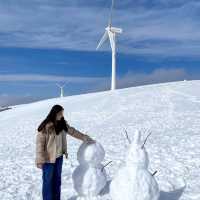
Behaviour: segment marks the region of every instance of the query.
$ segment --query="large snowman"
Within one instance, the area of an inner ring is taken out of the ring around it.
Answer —
[[[79,164],[74,171],[72,175],[72,176],[74,187],[78,194],[78,200],[91,200],[100,199],[99,194],[101,191],[105,186],[107,181],[107,177],[105,169],[103,164],[101,164],[105,156],[105,152],[101,144],[97,142],[93,143],[89,143],[83,142],[85,143],[82,143],[77,153],[77,157]]]
[[[110,194],[113,200],[158,200],[160,195],[159,188],[159,187],[153,175],[148,171],[148,167],[149,161],[148,155],[145,149],[144,143],[141,142],[141,135],[140,131],[136,130],[134,140],[130,145],[128,152],[126,157],[125,164],[122,168],[120,168],[116,175],[113,179],[110,185]]]

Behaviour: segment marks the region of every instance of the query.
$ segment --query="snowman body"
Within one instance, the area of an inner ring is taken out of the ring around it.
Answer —
[[[89,199],[87,200],[94,199],[98,199],[99,194],[104,187],[105,187],[107,180],[107,175],[105,169],[103,169],[103,165],[100,163],[104,160],[105,152],[103,148],[100,144],[96,142],[91,144],[83,143],[80,147],[78,151],[77,156],[79,163],[79,164],[74,171],[72,175],[72,176],[74,187],[77,192],[79,196],[79,199]]]
[[[148,170],[148,166],[149,162],[148,155],[145,149],[146,148],[141,148],[140,133],[139,131],[136,131],[135,135],[135,139],[133,143],[131,144],[127,154],[124,166],[120,168],[116,175],[113,179],[110,186],[110,194],[112,198],[112,200],[122,200],[120,199],[127,200],[158,200],[160,195],[159,188],[157,183],[155,179],[152,175]]]

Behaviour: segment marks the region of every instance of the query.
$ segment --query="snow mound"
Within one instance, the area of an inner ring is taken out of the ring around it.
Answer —
[[[161,192],[160,200],[169,200],[173,199],[184,200],[200,200],[199,190],[200,186],[199,171],[200,162],[199,155],[199,149],[200,139],[199,135],[200,125],[200,80],[193,81],[185,81],[158,84],[101,92],[50,99],[24,105],[12,106],[12,109],[0,112],[0,200],[41,200],[42,178],[41,170],[36,168],[34,163],[35,151],[35,140],[37,127],[46,116],[54,104],[61,104],[65,109],[65,117],[69,123],[77,129],[89,135],[103,145],[106,153],[104,163],[111,161],[113,164],[106,167],[109,177],[113,178],[120,168],[127,156],[127,147],[128,143],[123,133],[124,126],[129,134],[131,141],[134,141],[134,131],[141,128],[150,129],[153,135],[150,137],[145,146],[150,159],[148,168],[150,172],[158,171],[155,177],[159,185]],[[82,142],[70,136],[68,138],[68,148],[69,158],[63,162],[62,175],[62,188],[61,199],[76,199],[77,192],[73,188],[72,173],[79,164],[77,161],[77,152]],[[111,200],[109,187],[105,188],[100,200]],[[125,196],[126,194],[123,190],[125,186],[120,189],[121,193]],[[131,178],[137,176],[133,174]],[[130,166],[130,171],[133,171]]]

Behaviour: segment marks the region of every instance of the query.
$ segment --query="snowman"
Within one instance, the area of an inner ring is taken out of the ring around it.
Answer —
[[[74,187],[78,194],[78,200],[95,200],[100,198],[99,194],[101,191],[105,186],[107,182],[107,175],[105,170],[105,166],[101,163],[103,160],[105,156],[105,152],[101,144],[97,142],[93,143],[89,143],[83,142],[85,143],[82,143],[77,153],[77,157],[79,164],[76,168],[72,174],[72,176]]]
[[[148,200],[158,200],[160,195],[159,188],[159,187],[154,177],[154,174],[151,174],[148,170],[149,160],[147,152],[144,145],[147,139],[147,137],[144,143],[141,142],[141,135],[140,131],[136,130],[134,140],[130,145],[125,161],[125,165],[121,168],[119,170],[116,175],[113,179],[110,185],[110,194],[112,198],[112,200]]]

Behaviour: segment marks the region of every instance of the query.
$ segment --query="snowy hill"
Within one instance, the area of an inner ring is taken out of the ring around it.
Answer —
[[[152,134],[147,143],[146,148],[149,153],[150,161],[150,171],[158,170],[156,177],[162,192],[160,200],[200,200],[200,189],[200,137],[199,133],[200,127],[200,81],[185,81],[183,82],[178,82],[150,85],[117,90],[113,92],[109,91],[68,97],[51,99],[29,104],[14,106],[13,109],[0,112],[0,200],[37,200],[41,199],[41,170],[36,168],[34,164],[35,154],[35,141],[37,125],[45,118],[51,107],[55,104],[61,104],[65,109],[65,117],[71,125],[83,132],[88,134],[102,144],[106,152],[105,163],[111,160],[114,162],[106,168],[111,179],[122,163],[127,149],[128,144],[123,132],[126,127],[131,139],[134,137],[133,133],[136,128],[150,129]],[[81,142],[68,135],[68,146],[69,160],[64,160],[62,176],[62,200],[75,200],[76,194],[73,188],[71,176],[72,172],[77,165],[76,154]],[[102,200],[110,199],[108,187],[102,193]]]

